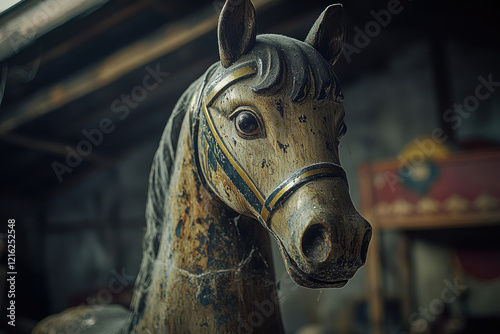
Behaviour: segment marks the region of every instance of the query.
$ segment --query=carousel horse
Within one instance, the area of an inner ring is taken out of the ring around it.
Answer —
[[[342,288],[364,263],[371,234],[371,226],[357,212],[351,201],[345,172],[339,163],[338,144],[346,130],[340,85],[332,69],[342,51],[345,30],[342,5],[330,5],[316,21],[304,42],[280,35],[256,35],[255,10],[250,0],[228,0],[219,16],[218,37],[220,60],[186,90],[174,109],[165,129],[152,166],[146,214],[147,228],[143,245],[144,255],[135,288],[131,312],[113,306],[103,307],[93,312],[91,307],[76,308],[46,319],[37,327],[38,333],[60,333],[70,325],[85,333],[283,333],[270,244],[271,237],[277,242],[288,273],[297,284],[310,288]]]

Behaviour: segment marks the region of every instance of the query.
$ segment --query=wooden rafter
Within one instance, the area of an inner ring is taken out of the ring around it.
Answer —
[[[134,43],[109,56],[105,59],[50,87],[40,90],[31,97],[3,111],[5,116],[0,121],[0,134],[5,134],[20,126],[93,92],[111,83],[129,73],[169,53],[215,29],[217,25],[218,14],[210,8],[213,13],[204,19],[193,25],[193,18],[189,17],[161,28],[151,36]],[[256,0],[254,6],[258,9],[274,5],[284,0]]]
[[[108,0],[87,0],[71,1],[47,0],[42,2],[38,2],[21,10],[8,19],[2,20],[0,27],[0,61],[2,61],[23,49],[48,32],[75,17],[85,12],[103,5]]]
[[[44,53],[43,62],[41,63],[45,63],[55,59],[74,49],[79,45],[89,40],[117,24],[129,18],[150,5],[157,0],[140,0],[114,13],[102,21],[97,22],[96,24],[83,31],[71,39]]]

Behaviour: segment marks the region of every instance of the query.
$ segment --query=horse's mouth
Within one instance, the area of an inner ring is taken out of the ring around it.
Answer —
[[[314,289],[325,288],[342,288],[348,283],[349,279],[327,281],[318,279],[303,271],[290,256],[284,247],[281,241],[277,241],[284,260],[286,269],[288,273],[294,282],[301,286],[308,288]]]

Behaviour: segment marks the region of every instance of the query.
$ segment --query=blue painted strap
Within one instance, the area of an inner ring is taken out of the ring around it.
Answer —
[[[200,120],[200,134],[207,144],[210,156],[206,157],[208,164],[216,163],[209,168],[216,169],[218,164],[237,189],[253,208],[259,213],[264,203],[264,198],[254,183],[239,164],[232,156],[225,146],[215,128],[213,125],[210,114],[205,105],[203,106],[205,117]]]

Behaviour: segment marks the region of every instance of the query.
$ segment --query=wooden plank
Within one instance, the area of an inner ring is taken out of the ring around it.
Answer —
[[[17,53],[40,37],[73,18],[85,12],[103,5],[108,1],[106,0],[83,0],[75,1],[45,0],[33,6],[28,6],[23,10],[19,10],[16,16],[12,16],[0,26],[0,62]]]
[[[119,23],[138,13],[138,12],[154,3],[157,0],[141,0],[112,14],[104,20],[96,22],[96,24],[89,27],[77,35],[65,42],[45,52],[43,57],[42,64],[53,60],[64,55],[81,44],[87,41]]]
[[[431,216],[427,219],[423,219],[422,217],[413,217],[411,216],[394,219],[384,218],[375,220],[379,229],[404,229],[405,231],[432,230],[448,228],[462,228],[482,226],[493,225],[498,225],[500,221],[500,212],[496,212],[490,213],[486,212],[484,213],[461,214],[451,215],[435,215]]]
[[[104,60],[81,71],[70,78],[63,80],[59,83],[41,90],[30,98],[13,106],[4,112],[7,116],[0,121],[0,134],[5,134],[24,124],[48,113],[111,83],[134,70],[139,68],[181,47],[215,29],[217,25],[218,15],[216,12],[193,25],[193,17],[189,17],[180,21],[168,25],[160,29],[150,37],[141,40],[112,54]],[[253,3],[257,9],[262,9],[276,4],[284,0],[258,0]]]
[[[370,164],[362,164],[359,169],[359,179],[361,199],[362,213],[372,226],[372,237],[369,248],[367,259],[367,279],[369,295],[370,316],[372,328],[370,333],[379,334],[384,333],[384,313],[381,280],[381,270],[380,237],[379,223],[376,220],[376,216],[371,214],[373,205],[372,173]]]
[[[384,306],[382,294],[381,277],[382,274],[381,269],[380,236],[380,230],[374,226],[367,259],[367,268],[370,314],[372,324],[371,333],[378,334],[384,334]]]
[[[400,278],[401,314],[401,325],[405,330],[409,331],[409,321],[412,308],[411,307],[412,303],[411,294],[412,283],[411,276],[411,243],[407,234],[402,232],[400,235],[399,254],[399,258],[398,260],[400,264],[399,269]]]

